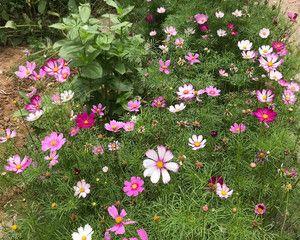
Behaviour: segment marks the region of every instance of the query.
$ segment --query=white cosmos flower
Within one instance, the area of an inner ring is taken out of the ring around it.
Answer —
[[[236,17],[241,17],[243,14],[241,10],[236,9],[233,13],[232,11],[232,15],[234,15]]]
[[[219,197],[223,199],[226,199],[232,195],[233,191],[234,190],[230,190],[226,185],[227,184],[220,185],[222,184],[218,183],[217,184],[216,192]]]
[[[83,227],[79,227],[77,230],[77,232],[73,232],[72,235],[72,240],[90,240],[92,239],[92,235],[94,232],[92,228],[89,224],[87,224]]]
[[[217,34],[219,37],[223,37],[227,35],[227,32],[225,30],[221,29],[219,29],[218,31],[217,29]]]
[[[26,118],[26,120],[30,122],[34,121],[38,119],[43,115],[44,111],[42,110],[37,110],[37,111],[33,113],[29,113],[29,114]]]
[[[175,104],[175,106],[171,106],[168,108],[170,112],[175,113],[179,112],[185,109],[185,107],[186,107],[184,103],[179,103],[181,104]]]
[[[77,185],[73,187],[75,191],[74,196],[78,196],[78,198],[86,198],[87,194],[91,193],[90,192],[90,184],[86,183],[84,179],[82,180],[77,182]]]
[[[270,34],[270,30],[266,28],[262,28],[259,33],[259,36],[264,39],[265,39],[266,37],[267,39]]]
[[[278,81],[283,78],[283,77],[282,73],[276,70],[271,70],[269,73],[269,78],[272,80]]]
[[[224,13],[221,11],[219,11],[215,13],[216,18],[223,18],[224,17]]]
[[[159,48],[163,53],[167,53],[169,50],[168,46],[164,45],[159,45]]]
[[[206,141],[207,140],[202,138],[204,137],[201,135],[194,135],[190,138],[189,139],[189,143],[188,145],[192,147],[193,150],[198,150],[205,147]]]
[[[66,102],[70,101],[73,97],[74,96],[74,92],[70,90],[67,90],[60,94],[61,96],[61,100],[62,102]]]
[[[256,55],[254,51],[243,51],[242,54],[243,59],[251,59],[255,58]]]
[[[240,40],[242,41],[238,41],[238,45],[239,49],[243,51],[247,51],[251,50],[253,43],[248,40]]]
[[[192,84],[184,84],[184,85],[179,87],[177,93],[177,94],[180,99],[187,100],[191,99],[195,96],[195,92],[194,88]]]
[[[150,31],[149,35],[152,36],[158,35],[157,34],[157,32],[155,30],[151,30],[153,31]]]
[[[157,12],[161,14],[164,13],[165,13],[166,9],[163,7],[159,7],[158,9],[157,7]]]
[[[264,57],[273,52],[273,48],[271,46],[267,45],[262,45],[264,46],[259,47],[259,52],[261,56],[265,56]]]
[[[171,179],[168,171],[177,172],[178,172],[179,168],[179,164],[169,161],[173,159],[173,155],[171,151],[166,149],[166,147],[162,146],[158,146],[157,149],[157,153],[155,150],[151,149],[146,152],[146,156],[149,157],[143,161],[143,166],[145,167],[144,176],[145,177],[150,177],[151,182],[154,183],[158,183],[159,180],[162,175],[162,180],[164,184],[167,184]]]

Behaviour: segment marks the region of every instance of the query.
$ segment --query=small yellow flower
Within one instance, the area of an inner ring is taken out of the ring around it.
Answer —
[[[293,188],[292,184],[288,183],[285,187],[286,191],[289,191],[293,189]]]
[[[16,231],[18,228],[19,227],[15,224],[11,226],[11,230]]]
[[[52,210],[53,209],[57,209],[57,203],[53,202],[51,205]]]
[[[160,220],[160,216],[156,215],[153,216],[153,221],[155,222],[159,222]]]

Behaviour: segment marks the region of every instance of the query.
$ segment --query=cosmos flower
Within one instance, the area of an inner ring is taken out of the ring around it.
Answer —
[[[38,72],[34,71],[33,71],[31,76],[29,76],[30,78],[31,79],[35,81],[39,81],[45,78],[46,76],[46,72],[41,68]]]
[[[220,37],[224,37],[228,34],[227,33],[225,30],[221,29],[218,29],[220,30],[217,30],[217,35]]]
[[[291,82],[287,85],[287,89],[293,92],[299,92],[300,91],[300,87],[298,83],[291,81],[293,82]]]
[[[262,89],[264,90],[257,90],[256,92],[256,96],[259,102],[266,103],[268,103],[273,102],[274,96],[273,92],[271,91],[273,90],[268,90]]]
[[[79,127],[81,129],[85,129],[93,127],[95,123],[95,115],[94,113],[88,114],[87,112],[83,112],[83,113],[77,115],[76,119],[75,120],[78,128]]]
[[[168,26],[170,27],[166,27],[164,30],[165,33],[170,37],[171,36],[175,36],[177,33],[176,28],[172,26]]]
[[[199,24],[203,24],[207,22],[208,20],[208,16],[204,14],[200,13],[198,15],[197,13],[194,17],[195,21]]]
[[[189,52],[185,57],[185,59],[190,63],[188,64],[192,65],[196,63],[200,63],[199,58],[199,54],[197,53],[194,54]]]
[[[227,70],[221,69],[219,69],[219,75],[222,77],[227,77],[230,75],[225,71]]]
[[[51,168],[59,162],[58,159],[59,155],[55,152],[57,151],[52,151],[54,152],[50,152],[50,154],[44,158],[45,160],[49,162],[48,166],[50,167],[48,168]]]
[[[100,155],[104,154],[104,149],[102,145],[97,145],[99,146],[94,146],[92,151],[94,155],[97,155],[102,154]]]
[[[256,57],[256,55],[255,51],[250,51],[252,50],[248,51],[242,51],[242,55],[243,59],[252,59]]]
[[[277,115],[277,113],[273,110],[270,108],[267,107],[263,108],[259,108],[255,111],[252,114],[261,122],[269,123],[274,121],[276,119]]]
[[[220,95],[221,90],[217,89],[216,87],[210,86],[208,87],[206,87],[205,91],[208,96],[212,96],[215,97]]]
[[[166,101],[164,97],[162,96],[160,96],[156,98],[152,101],[151,106],[155,108],[162,108],[166,107]]]
[[[266,206],[262,203],[260,203],[256,205],[254,210],[255,214],[260,215],[261,215],[265,214],[266,210]]]
[[[223,18],[224,17],[224,13],[221,11],[217,11],[219,12],[215,12],[216,19],[217,18]]]
[[[132,196],[135,197],[137,196],[144,191],[144,186],[143,188],[144,182],[142,178],[133,176],[133,177],[130,178],[130,181],[125,181],[124,184],[123,191],[127,196],[132,197]]]
[[[235,134],[238,134],[246,131],[246,127],[245,125],[241,123],[242,124],[235,123],[230,127],[230,131]]]
[[[268,38],[268,37],[270,34],[270,30],[266,28],[262,28],[259,32],[259,36],[264,39]]]
[[[60,58],[58,59],[49,59],[42,68],[49,76],[55,76],[57,77],[60,73],[60,71],[64,68],[65,64],[66,64],[64,59]]]
[[[104,116],[104,111],[106,107],[104,106],[100,103],[97,105],[93,105],[91,110],[93,113],[98,115],[99,116]]]
[[[26,110],[31,113],[35,113],[37,111],[41,109],[42,102],[42,98],[38,95],[34,95],[34,96],[30,98],[30,103],[25,105],[25,110]]]
[[[182,48],[184,44],[184,39],[180,38],[177,38],[174,43],[177,49],[178,48]]]
[[[77,232],[73,232],[72,235],[72,240],[92,240],[92,236],[94,232],[92,228],[89,224],[87,224],[83,227],[79,227],[77,230]]]
[[[38,119],[43,115],[44,111],[42,110],[37,110],[39,111],[35,111],[34,113],[29,113],[27,117],[26,116],[26,120],[30,122],[34,121]]]
[[[209,26],[206,22],[205,24],[199,24],[198,27],[201,32],[205,32],[209,31]],[[208,37],[208,35],[205,35],[205,37],[203,36],[201,36],[205,39],[209,38]]]
[[[58,74],[54,75],[56,80],[57,81],[61,83],[67,81],[70,75],[71,75],[71,71],[69,67],[67,66],[65,66],[60,69]]]
[[[253,43],[248,40],[240,40],[242,41],[238,41],[238,45],[239,49],[243,51],[247,51],[251,50]]]
[[[128,102],[127,106],[129,111],[132,112],[138,112],[140,107],[141,107],[141,102],[138,100],[132,100]]]
[[[259,52],[261,56],[265,57],[273,52],[273,48],[271,46],[267,45],[262,45],[264,46],[259,47]]]
[[[104,126],[106,130],[111,132],[115,132],[115,133],[120,131],[123,128],[124,124],[125,123],[121,122],[115,120],[111,120],[110,122],[105,124],[105,126]]]
[[[275,70],[283,63],[283,59],[280,59],[279,61],[279,55],[273,53],[266,56],[267,57],[262,57],[262,56],[259,58],[260,66],[264,68],[267,72],[269,72],[273,70]]]
[[[207,140],[202,138],[204,137],[201,135],[193,135],[190,139],[189,137],[189,141],[188,145],[192,147],[193,150],[198,150],[205,147],[206,141]]]
[[[170,60],[166,60],[165,63],[161,58],[159,61],[160,69],[159,67],[160,72],[162,72],[166,74],[170,74],[170,72],[169,67],[171,62]]]
[[[288,12],[287,15],[290,21],[294,23],[296,23],[297,22],[298,14],[294,12]]]
[[[136,223],[134,221],[126,220],[124,219],[127,214],[125,210],[123,208],[119,213],[117,208],[113,205],[109,207],[108,208],[108,212],[111,217],[115,220],[115,225],[107,230],[109,232],[113,232],[117,235],[121,235],[125,233],[125,226],[128,225]]]
[[[278,81],[283,78],[283,75],[281,74],[282,73],[276,70],[271,70],[269,73],[269,78],[272,80]]]
[[[192,99],[195,95],[195,91],[193,85],[189,84],[184,84],[184,85],[179,87],[177,93],[178,97],[183,100],[188,100]]]
[[[221,185],[225,184],[224,183],[223,177],[221,176],[213,176],[209,179],[208,183],[208,187],[213,190],[215,190],[217,186],[217,183]]]
[[[285,49],[286,47],[285,43],[281,41],[276,41],[272,42],[272,47],[277,53]]]
[[[8,127],[5,131],[5,136],[1,137],[0,138],[0,143],[4,143],[4,142],[8,141],[8,140],[13,138],[16,137],[16,130],[12,130],[9,128]]]
[[[76,126],[77,127],[71,127],[69,134],[69,135],[73,137],[73,136],[77,135],[80,129],[80,128]]]
[[[120,141],[114,141],[108,144],[108,150],[111,151],[115,151],[119,150],[121,146],[119,142]]]
[[[227,184],[222,184],[222,185],[219,183],[217,183],[216,194],[222,199],[226,199],[232,195],[233,191],[234,190],[230,190],[226,185]]]
[[[288,89],[284,90],[283,94],[282,95],[282,99],[284,103],[284,104],[289,105],[294,105],[297,100],[296,95],[290,90],[286,90]]]
[[[135,127],[135,122],[131,121],[127,122],[125,122],[123,126],[123,129],[127,132],[133,131]]]
[[[8,164],[5,166],[5,170],[8,171],[15,172],[13,173],[19,174],[23,172],[25,170],[31,165],[32,161],[29,157],[25,156],[22,161],[19,155],[14,155],[14,156],[9,158],[7,161]]]
[[[167,184],[171,179],[168,170],[174,172],[178,172],[179,168],[178,164],[174,162],[169,161],[173,159],[173,155],[172,152],[165,147],[163,146],[158,146],[157,149],[157,153],[155,150],[151,149],[146,152],[146,156],[149,157],[143,161],[143,165],[145,169],[144,173],[144,177],[150,177],[151,182],[156,184],[160,180],[161,174],[162,176],[162,180],[164,184]]]
[[[157,8],[157,13],[158,13],[162,14],[166,12],[166,9],[164,7],[161,7]]]
[[[171,106],[168,108],[170,112],[175,113],[179,112],[185,109],[185,107],[186,107],[184,103],[179,103],[181,104],[176,104],[173,106]]]
[[[150,31],[149,35],[152,37],[157,35],[157,32],[155,30],[151,30],[153,31]]]
[[[236,9],[233,13],[232,11],[232,15],[236,17],[241,17],[243,14],[241,10]]]
[[[75,191],[74,196],[77,196],[79,198],[86,198],[87,196],[90,192],[90,184],[86,183],[86,182],[83,178],[83,180],[77,182],[76,186],[73,187],[74,191]]]
[[[66,139],[64,138],[62,133],[52,132],[52,133],[44,138],[41,143],[42,145],[42,151],[45,151],[49,150],[52,152],[59,150],[65,143],[66,141]]]
[[[17,72],[14,73],[21,79],[29,78],[33,73],[36,67],[36,63],[35,62],[31,62],[27,61],[26,64],[26,66],[19,66],[19,68]]]

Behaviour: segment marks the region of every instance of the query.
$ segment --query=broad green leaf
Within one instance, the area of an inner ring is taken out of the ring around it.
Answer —
[[[128,28],[132,26],[132,23],[126,21],[115,25],[111,27],[111,30],[115,31],[119,30],[123,28]]]
[[[79,6],[79,15],[83,23],[85,23],[89,20],[91,13],[91,8],[89,4],[81,4],[83,5]]]
[[[8,21],[7,21],[4,27],[7,28],[9,28],[16,29],[17,27],[14,21],[10,20]]]
[[[64,30],[68,27],[63,23],[56,23],[49,26],[49,27],[62,30]]]
[[[40,0],[38,4],[38,11],[40,14],[44,14],[46,8],[47,2],[46,0]]]
[[[133,87],[132,83],[120,81],[121,80],[114,80],[113,83],[113,85],[116,91],[121,92],[125,92],[132,91]]]
[[[122,75],[126,73],[126,69],[124,63],[120,63],[120,62],[116,64],[115,69],[115,70],[121,74]]]
[[[116,2],[112,0],[105,0],[103,1],[107,3],[106,4],[117,9],[119,8]]]
[[[76,0],[69,0],[68,3],[68,8],[70,11],[71,12],[77,12],[78,10],[76,2]]]
[[[56,49],[61,47],[65,45],[70,43],[70,41],[65,39],[61,40],[60,40],[54,43],[53,45],[53,49]]]
[[[74,56],[78,55],[79,54],[83,51],[83,46],[74,44],[75,45],[70,44],[66,44],[61,47],[59,51],[59,56],[67,60],[70,60],[74,58]]]
[[[125,16],[131,12],[134,8],[134,6],[128,6],[127,8],[123,9],[122,13],[120,15],[121,18]]]
[[[101,78],[103,74],[103,70],[101,65],[97,62],[93,62],[81,68],[81,76],[87,78],[96,79]]]

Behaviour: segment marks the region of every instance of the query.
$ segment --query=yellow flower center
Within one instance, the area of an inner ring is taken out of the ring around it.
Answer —
[[[50,143],[51,146],[56,146],[57,143],[56,140],[52,140]]]
[[[123,220],[124,219],[120,216],[118,216],[115,220],[116,223],[118,224],[122,222]]]
[[[270,117],[266,114],[263,114],[262,117],[264,119],[268,119]]]
[[[263,213],[263,210],[260,206],[257,210],[258,213],[261,214]]]
[[[220,191],[222,192],[220,192],[222,196],[227,196],[227,191],[223,190]]]
[[[271,67],[273,66],[273,62],[268,62],[268,64],[266,64],[270,67]]]
[[[22,166],[21,164],[17,164],[16,167],[17,170],[19,170],[23,167]]]
[[[87,240],[86,234],[85,236],[84,234],[81,238],[81,240]]]
[[[198,147],[202,144],[199,142],[195,142],[194,145],[196,147]]]
[[[79,190],[81,193],[85,192],[85,190],[82,186]]]
[[[165,65],[164,65],[160,67],[165,70],[169,68]]]
[[[57,73],[59,69],[58,68],[56,65],[53,69],[53,72]]]
[[[157,165],[158,168],[163,168],[164,164],[163,161],[157,161],[156,165]]]
[[[136,188],[137,190],[138,185],[134,183],[135,184],[132,184],[131,188],[135,190]]]
[[[84,124],[88,124],[90,122],[88,120],[84,120]]]
[[[263,95],[262,98],[263,100],[267,100],[267,96],[265,95]]]

